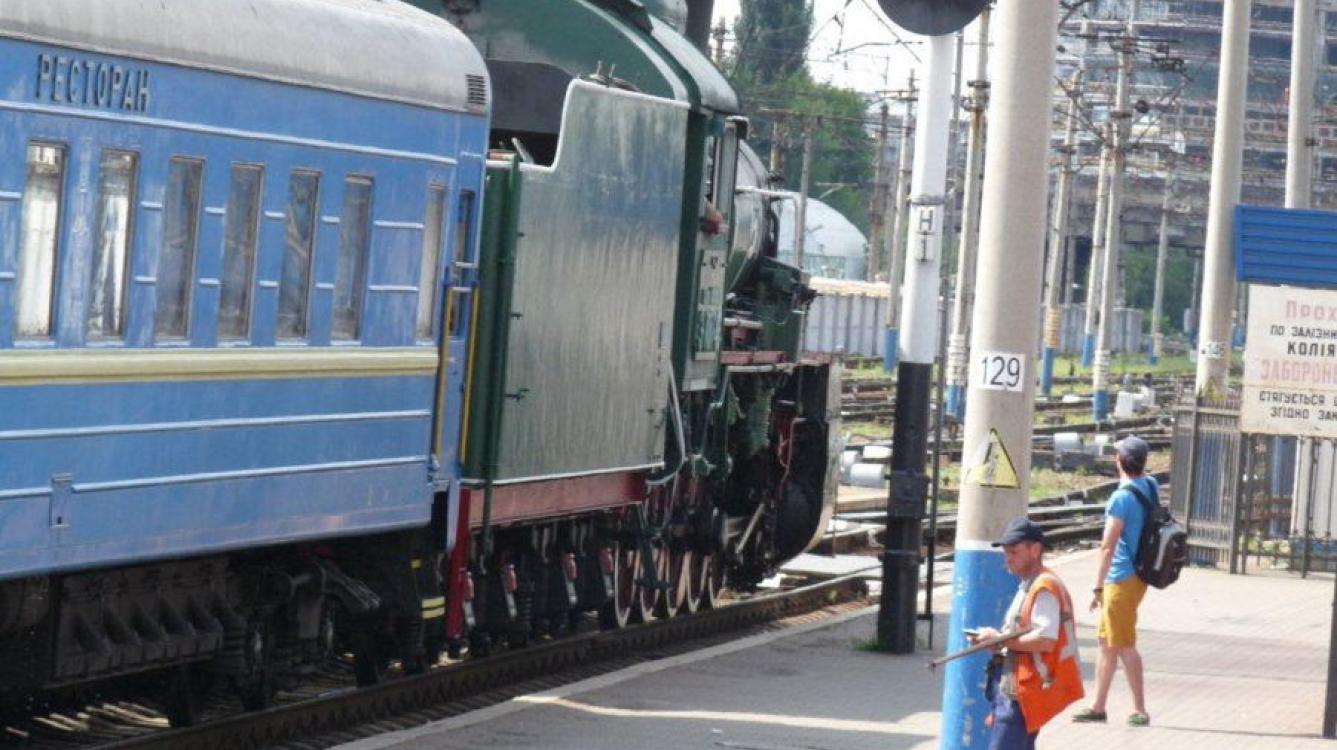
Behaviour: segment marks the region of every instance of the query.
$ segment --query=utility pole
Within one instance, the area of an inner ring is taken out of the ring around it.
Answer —
[[[1315,52],[1317,32],[1316,28],[1317,14],[1314,0],[1295,0],[1293,12],[1292,54],[1290,75],[1285,204],[1286,208],[1305,209],[1311,208],[1312,192],[1313,150],[1316,143],[1312,135],[1313,107],[1315,84]]]
[[[1079,105],[1078,100],[1083,73],[1080,68],[1072,77],[1064,141],[1061,153],[1062,162],[1053,209],[1054,218],[1049,243],[1043,353],[1040,386],[1042,392],[1047,399],[1052,392],[1054,359],[1060,343],[1063,318],[1063,296],[1061,291],[1068,236],[1068,218],[1071,200],[1071,185],[1075,172],[1075,129]]]
[[[877,160],[875,166],[875,179],[869,208],[870,238],[866,276],[869,281],[873,281],[884,264],[886,210],[889,202],[888,197],[890,190],[890,166],[888,162],[888,132],[889,108],[887,103],[883,102],[880,107],[880,117],[876,146]]]
[[[1157,365],[1163,355],[1164,337],[1162,320],[1166,264],[1168,253],[1168,223],[1172,204],[1175,180],[1173,162],[1166,171],[1164,191],[1162,202],[1155,273],[1152,319],[1151,323],[1152,337],[1152,347],[1149,359],[1151,365]]]
[[[1111,168],[1111,130],[1107,124],[1102,130],[1102,142],[1100,165],[1097,177],[1097,194],[1092,222],[1092,246],[1088,263],[1088,277],[1085,295],[1085,317],[1082,347],[1082,365],[1089,368],[1094,361],[1096,326],[1098,316],[1106,231],[1108,223],[1106,201]]]
[[[922,122],[916,133],[904,290],[900,297],[904,326],[899,343],[886,540],[886,550],[883,555],[883,589],[877,626],[879,642],[894,653],[911,653],[915,650],[920,552],[927,483],[924,471],[928,443],[932,369],[937,350],[937,320],[946,182],[949,125],[952,111],[951,88],[953,41],[952,35],[926,37],[925,80],[919,94],[919,111]]]
[[[1312,202],[1312,181],[1313,149],[1316,143],[1312,133],[1315,80],[1315,53],[1317,29],[1326,27],[1318,24],[1315,0],[1295,0],[1293,12],[1292,54],[1290,76],[1286,174],[1285,207],[1292,209],[1309,209]],[[1337,737],[1337,595],[1335,595],[1330,630],[1330,645],[1322,736],[1328,738]],[[1296,477],[1311,477],[1308,491],[1311,497],[1321,490],[1315,484],[1326,484],[1329,492],[1331,480],[1314,482],[1320,475],[1313,467],[1316,454],[1312,438],[1301,438],[1296,447]],[[1273,438],[1273,455],[1278,455],[1286,438]]]
[[[812,123],[805,119],[802,127],[803,139],[803,146],[799,195],[797,201],[795,220],[795,245],[794,264],[801,272],[804,268],[804,258],[806,246],[806,224],[813,141],[812,128]]]
[[[1233,215],[1239,199],[1241,182],[1251,0],[1224,0],[1221,54],[1208,216],[1204,254],[1203,287],[1200,314],[1196,391],[1200,397],[1226,393],[1229,365],[1231,318],[1235,288],[1234,278]]]
[[[724,44],[727,33],[727,29],[723,17],[721,17],[712,34],[715,44],[715,62],[717,67],[723,69],[725,57],[724,54]]]
[[[1103,277],[1093,373],[1093,418],[1098,423],[1105,419],[1109,410],[1109,380],[1112,352],[1111,342],[1122,245],[1123,186],[1132,116],[1129,102],[1133,71],[1133,58],[1136,42],[1134,22],[1140,7],[1140,0],[1132,0],[1118,49],[1120,63],[1116,91],[1116,106],[1111,115],[1113,122],[1112,165],[1109,191],[1108,227],[1106,232],[1103,264]]]
[[[986,187],[981,210],[977,295],[971,330],[971,363],[953,580],[948,652],[965,646],[965,628],[999,626],[1017,582],[1006,570],[1002,549],[990,547],[1013,517],[1026,515],[1035,388],[1035,311],[1029,306],[1040,298],[1047,208],[1048,156],[1058,8],[1057,2],[1001,2],[994,12],[996,66],[992,82],[992,101],[985,163]],[[990,707],[980,694],[981,677],[989,654],[978,654],[946,665],[940,746],[942,750],[982,749],[989,743],[985,722]]]
[[[888,267],[888,280],[890,292],[886,313],[883,360],[884,370],[889,373],[896,371],[898,358],[901,284],[909,229],[909,198],[913,176],[913,165],[915,137],[915,116],[914,105],[919,95],[913,70],[909,79],[908,89],[901,99],[905,104],[898,161],[898,174],[896,190],[896,219],[892,233],[891,256]]]
[[[1198,328],[1200,317],[1202,266],[1203,266],[1201,254],[1192,257],[1193,265],[1192,280],[1190,290],[1190,311],[1185,332],[1190,335],[1195,344],[1198,339]]]
[[[1065,310],[1074,304],[1077,247],[1075,242],[1069,246],[1065,255],[1063,278],[1062,304]],[[1069,201],[1069,212],[1071,215],[1071,195]]]
[[[980,192],[982,184],[986,119],[989,96],[988,68],[989,22],[990,12],[987,8],[978,18],[978,53],[975,77],[968,84],[975,91],[966,109],[971,113],[965,170],[962,227],[957,260],[956,289],[952,310],[952,325],[947,356],[947,376],[946,411],[961,420],[964,416],[969,355],[968,342],[970,315],[973,308],[976,258],[978,245]]]

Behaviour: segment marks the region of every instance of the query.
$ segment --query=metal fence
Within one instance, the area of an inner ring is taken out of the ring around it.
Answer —
[[[1239,429],[1239,398],[1233,395],[1216,401],[1190,397],[1177,404],[1172,449],[1172,506],[1177,517],[1185,520],[1189,533],[1191,563],[1226,567],[1233,573],[1246,573],[1250,568],[1293,571],[1305,575],[1313,571],[1337,571],[1337,544],[1333,539],[1334,508],[1337,504],[1337,443],[1241,433]]]

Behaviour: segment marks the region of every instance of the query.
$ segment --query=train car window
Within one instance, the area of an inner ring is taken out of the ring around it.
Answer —
[[[163,241],[158,262],[156,290],[155,335],[160,339],[184,339],[188,331],[194,272],[204,164],[201,160],[177,157],[170,162],[164,209]]]
[[[287,213],[286,240],[280,283],[277,333],[280,338],[293,339],[304,338],[307,334],[315,221],[317,212],[320,174],[307,170],[295,170],[290,177],[290,199]]]
[[[55,278],[58,250],[66,156],[64,147],[54,144],[33,142],[27,146],[27,178],[22,207],[22,234],[17,281],[17,334],[23,338],[50,337],[52,327]]]
[[[258,242],[264,171],[260,165],[239,164],[233,166],[229,200],[226,215],[223,266],[220,290],[219,337],[225,340],[239,340],[248,338],[250,330],[251,299]]]
[[[736,181],[736,177],[739,147],[735,127],[731,125],[726,128],[725,136],[718,141],[719,155],[716,161],[716,184],[719,186],[717,192],[716,208],[727,217],[731,217],[734,200],[733,192]]]
[[[446,192],[443,186],[431,186],[428,191],[428,199],[424,231],[419,288],[417,326],[417,337],[424,340],[435,338],[439,294],[438,271],[443,235],[443,224],[445,217]]]
[[[129,256],[138,162],[137,155],[131,152],[107,150],[101,156],[96,234],[92,257],[87,318],[87,334],[89,338],[114,338],[124,334],[126,298],[126,280],[129,268]]]
[[[462,191],[459,196],[454,234],[452,241],[452,263],[450,277],[452,286],[462,286],[464,282],[464,264],[468,257],[469,240],[472,233],[472,218],[474,210],[475,193],[471,191]],[[450,307],[447,312],[447,331],[451,337],[456,337],[463,333],[460,329],[463,317],[459,307],[468,299],[457,294],[450,294],[449,299]]]
[[[718,145],[718,138],[711,136],[706,139],[704,168],[705,184],[705,199],[713,203],[715,196],[716,170],[716,161]]]
[[[339,340],[356,340],[359,334],[360,313],[364,296],[367,258],[369,249],[373,184],[371,179],[363,177],[350,177],[346,180],[339,255],[337,263],[334,293],[332,338]]]

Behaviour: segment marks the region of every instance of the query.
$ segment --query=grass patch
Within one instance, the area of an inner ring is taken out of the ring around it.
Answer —
[[[875,638],[855,641],[853,645],[855,650],[860,652],[889,654],[893,652],[891,648],[883,644]]]
[[[1032,468],[1029,477],[1030,498],[1035,499],[1045,499],[1081,490],[1108,480],[1103,477],[1083,471],[1069,472],[1061,472],[1050,469]],[[959,463],[942,467],[941,478],[941,486],[945,489],[959,489],[961,470]],[[948,503],[944,502],[941,507],[945,509],[950,505],[955,507],[956,502]]]
[[[1195,373],[1196,365],[1190,362],[1187,354],[1163,356],[1156,365],[1149,364],[1145,354],[1116,354],[1111,363],[1111,373],[1116,379],[1120,379],[1124,373],[1131,373],[1136,377],[1140,377],[1145,373],[1150,372],[1154,375],[1185,375]],[[1091,376],[1091,368],[1083,366],[1080,361],[1080,356],[1060,356],[1055,359],[1054,370],[1055,377]],[[1056,387],[1055,391],[1062,392]]]
[[[854,421],[842,423],[841,431],[851,437],[860,437],[872,440],[888,439],[892,437],[892,428],[889,422]]]

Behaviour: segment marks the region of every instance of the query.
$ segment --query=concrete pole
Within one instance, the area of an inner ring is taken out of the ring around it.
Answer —
[[[1233,215],[1239,199],[1241,182],[1251,0],[1224,0],[1221,56],[1207,226],[1204,253],[1203,286],[1200,313],[1196,392],[1205,397],[1226,393],[1230,350],[1231,318],[1235,295],[1233,241]]]
[[[1053,210],[1054,217],[1049,243],[1043,353],[1040,386],[1043,394],[1049,398],[1052,389],[1054,359],[1060,344],[1063,315],[1063,295],[1061,291],[1068,234],[1068,220],[1071,198],[1071,185],[1075,170],[1075,127],[1078,114],[1078,98],[1083,74],[1080,69],[1073,74],[1062,156],[1063,160]]]
[[[1292,53],[1290,77],[1285,204],[1287,208],[1306,209],[1311,207],[1312,193],[1313,149],[1312,126],[1315,82],[1316,13],[1315,0],[1295,0],[1293,23]]]
[[[1109,410],[1109,382],[1115,305],[1119,283],[1120,256],[1122,251],[1122,221],[1124,176],[1132,116],[1130,105],[1130,89],[1132,85],[1133,61],[1136,39],[1133,23],[1140,6],[1139,0],[1132,0],[1124,30],[1119,42],[1119,66],[1115,108],[1111,115],[1113,123],[1112,164],[1110,184],[1108,192],[1108,224],[1105,239],[1100,305],[1092,380],[1093,384],[1093,416],[1096,423],[1105,420]]]
[[[1157,365],[1163,355],[1164,335],[1162,323],[1165,275],[1168,252],[1168,226],[1173,196],[1175,178],[1173,163],[1166,173],[1160,220],[1157,256],[1156,261],[1151,328],[1152,332],[1152,348],[1148,359],[1151,365]]]
[[[952,110],[951,82],[953,55],[953,36],[947,35],[926,38],[925,80],[920,92],[918,108],[923,125],[917,129],[904,288],[901,298],[904,335],[899,340],[891,466],[892,482],[888,503],[886,550],[883,556],[883,590],[877,627],[879,643],[894,653],[912,653],[915,648],[920,545],[927,487],[924,471],[928,443],[932,369],[937,350],[937,318],[944,217],[949,126]]]
[[[1088,263],[1088,277],[1085,295],[1085,317],[1082,347],[1082,365],[1089,368],[1094,361],[1096,324],[1098,315],[1106,230],[1107,226],[1107,191],[1111,168],[1111,129],[1107,126],[1102,129],[1104,142],[1101,151],[1100,167],[1097,177],[1097,194],[1092,222],[1092,246]]]
[[[875,166],[875,177],[869,211],[870,234],[868,259],[866,273],[867,280],[873,281],[885,262],[884,256],[886,209],[889,202],[887,196],[890,188],[889,181],[890,166],[887,159],[889,109],[885,101],[880,108],[880,117],[876,146],[877,160]]]
[[[996,66],[992,82],[990,133],[986,148],[986,189],[982,204],[977,295],[971,330],[971,363],[963,456],[963,465],[947,649],[953,651],[965,645],[965,628],[999,626],[1018,581],[1005,570],[1002,549],[990,547],[1012,518],[1027,514],[1035,383],[1036,310],[1025,302],[1040,299],[1047,206],[1048,160],[1058,3],[1050,2],[1003,2],[994,10]],[[946,668],[940,746],[941,750],[982,749],[989,743],[985,720],[989,711],[980,686],[987,653],[953,661]]]
[[[794,265],[802,271],[804,267],[804,257],[806,245],[806,224],[813,141],[811,122],[805,121],[803,127],[803,147],[799,194],[797,200],[795,220],[795,240]]]
[[[893,227],[888,277],[890,294],[887,307],[883,357],[884,370],[889,373],[897,370],[901,288],[909,224],[909,198],[913,176],[913,158],[915,138],[915,113],[913,108],[917,90],[914,75],[912,71],[906,99],[898,163],[898,174],[896,196],[896,220]]]
[[[1292,53],[1290,77],[1286,175],[1285,207],[1292,209],[1309,209],[1312,202],[1312,177],[1314,140],[1312,136],[1315,74],[1316,23],[1318,19],[1314,0],[1295,0],[1293,15]],[[1314,452],[1311,439],[1300,439],[1297,453],[1296,477],[1311,477]],[[1330,679],[1328,690],[1328,706],[1333,707],[1333,684]],[[1282,439],[1274,437],[1273,449],[1275,456]],[[1331,736],[1327,731],[1329,713],[1325,713],[1325,736]],[[1330,675],[1332,659],[1337,657],[1337,650],[1330,654]],[[1292,497],[1308,497],[1293,491]]]
[[[975,77],[969,83],[975,92],[969,108],[970,120],[965,170],[962,227],[957,259],[956,290],[952,310],[952,323],[947,356],[947,382],[945,410],[960,420],[964,417],[966,387],[969,359],[968,341],[970,313],[973,307],[978,236],[979,209],[983,172],[984,142],[987,124],[986,118],[989,96],[988,70],[989,20],[990,12],[987,8],[978,19],[978,53]]]
[[[1190,335],[1195,344],[1198,339],[1198,325],[1200,321],[1201,285],[1203,263],[1201,257],[1194,257],[1193,266],[1190,300],[1190,312],[1185,333]]]
[[[781,185],[785,184],[783,158],[784,136],[783,121],[778,118],[782,117],[777,113],[772,125],[771,138],[771,147],[769,157],[768,170],[772,179]]]
[[[1064,254],[1064,265],[1062,299],[1062,305],[1065,310],[1073,305],[1075,297],[1075,283],[1077,250],[1075,241],[1066,250]],[[1071,208],[1072,198],[1070,194],[1069,199],[1069,217],[1071,214]]]

